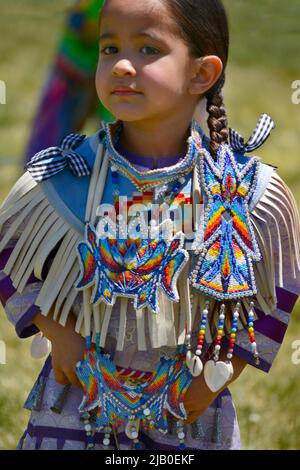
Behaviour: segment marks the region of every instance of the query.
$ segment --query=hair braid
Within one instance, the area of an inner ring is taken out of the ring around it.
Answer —
[[[216,157],[217,152],[221,144],[228,143],[229,135],[227,115],[226,110],[224,106],[223,96],[223,92],[222,92],[225,81],[224,75],[222,79],[216,88],[214,86],[206,95],[207,101],[207,105],[206,109],[209,116],[207,122],[210,133],[210,150],[213,157]]]

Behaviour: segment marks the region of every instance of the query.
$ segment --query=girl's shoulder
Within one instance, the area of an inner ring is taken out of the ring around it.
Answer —
[[[24,181],[29,179],[32,185],[36,184],[46,197],[49,202],[66,221],[78,232],[84,232],[85,212],[91,175],[99,148],[102,144],[100,135],[101,129],[95,133],[88,137],[81,134],[71,134],[64,138],[58,146],[45,149],[34,156],[28,163],[25,168],[27,171],[23,177]]]

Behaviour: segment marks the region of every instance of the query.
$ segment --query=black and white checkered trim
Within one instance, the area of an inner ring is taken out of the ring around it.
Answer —
[[[91,175],[91,171],[83,156],[74,151],[83,141],[86,137],[85,135],[77,134],[71,134],[63,139],[59,147],[51,147],[35,154],[33,158],[27,163],[24,169],[28,171],[34,179],[35,181],[40,182],[45,180],[57,174],[68,167],[74,176],[79,177]]]
[[[255,129],[247,143],[244,142],[244,138],[236,131],[230,128],[229,133],[231,147],[236,151],[242,153],[248,153],[253,151],[260,147],[268,138],[271,132],[275,127],[275,123],[268,114],[262,114],[260,117]]]

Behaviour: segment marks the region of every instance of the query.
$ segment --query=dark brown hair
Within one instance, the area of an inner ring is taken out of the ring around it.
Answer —
[[[221,0],[162,0],[167,7],[178,26],[182,38],[190,48],[191,56],[196,58],[208,55],[216,55],[222,60],[223,66],[222,74],[215,84],[205,95],[207,99],[208,125],[211,140],[210,147],[211,153],[215,156],[220,144],[228,142],[228,125],[226,111],[224,106],[222,90],[225,82],[225,71],[228,59],[229,43],[229,31],[227,14]]]

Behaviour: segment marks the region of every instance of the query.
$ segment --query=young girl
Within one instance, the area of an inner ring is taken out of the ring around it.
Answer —
[[[74,134],[65,138],[59,147],[52,147],[35,155],[3,204],[0,211],[1,297],[9,320],[13,322],[20,338],[40,332],[32,344],[32,354],[39,357],[50,339],[52,350],[24,406],[32,412],[28,426],[18,445],[18,449],[240,449],[240,439],[235,410],[228,387],[240,374],[247,363],[268,373],[282,341],[300,286],[299,218],[293,195],[272,167],[262,163],[259,158],[244,156],[265,142],[275,123],[264,114],[248,142],[228,126],[222,96],[228,52],[228,26],[225,12],[220,0],[106,0],[102,11],[100,29],[100,57],[96,77],[98,95],[104,105],[117,119],[89,138]],[[193,118],[196,108],[207,102],[209,139]]]

